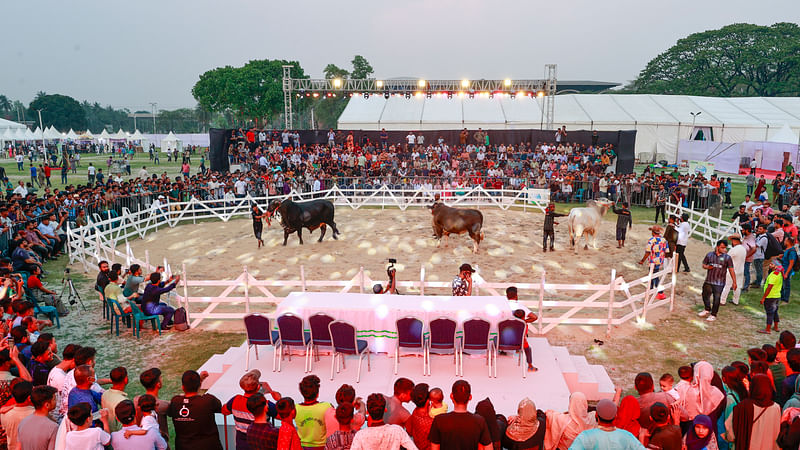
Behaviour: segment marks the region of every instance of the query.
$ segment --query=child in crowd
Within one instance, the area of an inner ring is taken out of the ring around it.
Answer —
[[[124,438],[127,439],[134,435],[146,435],[152,428],[157,434],[160,433],[156,409],[156,401],[155,397],[149,394],[144,394],[138,398],[138,407],[141,412],[140,429],[136,430],[124,429]]]
[[[680,398],[685,398],[686,393],[691,386],[691,382],[693,377],[693,368],[690,366],[682,366],[678,369],[678,373],[680,380],[673,388],[678,394]]]
[[[279,431],[278,444],[278,448],[289,450],[302,450],[300,438],[293,422],[296,415],[296,411],[294,401],[288,397],[283,397],[277,402],[276,406],[278,417],[281,421],[281,425]]]
[[[659,381],[662,392],[666,393],[676,401],[680,400],[680,395],[677,390],[673,387],[674,383],[674,378],[670,373],[666,373],[661,376]]]
[[[775,384],[775,386],[781,386],[786,376],[785,367],[781,363],[777,361],[777,350],[775,346],[768,344],[762,345],[762,349],[766,354],[766,362],[767,362]]]
[[[431,403],[429,414],[430,418],[434,418],[438,415],[446,413],[448,409],[448,405],[443,402],[444,396],[443,391],[439,388],[433,388],[429,393],[429,399]]]

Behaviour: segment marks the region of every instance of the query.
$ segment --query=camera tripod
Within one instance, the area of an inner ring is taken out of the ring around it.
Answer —
[[[64,299],[63,299],[65,292],[67,293],[66,304],[73,306],[79,303],[84,311],[88,311],[85,306],[80,295],[74,285],[72,281],[69,273],[69,269],[65,269],[64,275],[62,277],[62,289],[58,299],[64,303]]]

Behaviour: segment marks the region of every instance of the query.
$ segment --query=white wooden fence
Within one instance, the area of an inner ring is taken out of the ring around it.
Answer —
[[[210,219],[227,221],[234,217],[249,216],[251,201],[263,208],[272,200],[289,197],[296,201],[307,201],[313,198],[326,198],[339,205],[357,209],[363,206],[404,209],[429,205],[437,192],[446,203],[464,206],[489,206],[504,209],[544,209],[548,200],[542,192],[503,190],[492,191],[477,187],[464,192],[448,191],[433,192],[421,189],[413,191],[392,191],[384,186],[378,189],[362,190],[333,188],[327,191],[267,198],[243,198],[229,201],[192,199],[188,202],[167,204],[161,209],[153,209],[132,213],[126,210],[118,217],[96,218],[87,226],[67,230],[70,263],[81,263],[87,272],[102,260],[125,261],[126,265],[140,264],[145,272],[154,271],[158,265],[163,265],[168,274],[181,273],[181,289],[175,294],[175,301],[187,310],[193,327],[205,320],[240,319],[258,305],[277,304],[282,298],[271,290],[277,288],[334,290],[342,293],[371,291],[373,282],[361,267],[351,280],[307,280],[301,265],[298,280],[258,280],[244,266],[242,274],[232,280],[191,280],[184,264],[179,271],[169,265],[167,260],[151,262],[147,250],[143,260],[134,255],[127,242],[164,228]],[[492,295],[504,295],[504,289],[511,285],[516,286],[524,303],[539,314],[538,333],[546,334],[558,325],[582,325],[605,326],[608,334],[615,327],[631,320],[646,321],[648,311],[668,304],[671,312],[675,296],[675,277],[673,261],[669,260],[657,273],[652,265],[647,275],[631,281],[616,276],[616,270],[611,269],[608,283],[562,284],[548,282],[547,275],[543,270],[539,279],[529,283],[504,283],[486,282],[476,286],[477,291],[484,290]],[[398,288],[424,295],[426,291],[449,295],[450,282],[428,281],[422,268],[419,281],[398,280]],[[650,288],[652,279],[660,280],[659,290]],[[200,296],[201,290],[216,290],[212,295]],[[117,248],[121,243],[126,243],[124,252]],[[658,299],[659,292],[663,292],[666,298]]]
[[[717,218],[709,214],[709,210],[699,211],[694,210],[693,207],[685,207],[681,205],[671,203],[667,203],[666,208],[668,215],[673,215],[680,216],[684,213],[688,214],[692,232],[691,236],[709,243],[713,246],[718,240],[727,239],[732,233],[741,233],[741,229],[739,223],[730,222],[722,219],[723,209],[721,209]]]

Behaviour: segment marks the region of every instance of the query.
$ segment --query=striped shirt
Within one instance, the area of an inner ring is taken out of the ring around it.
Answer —
[[[554,221],[555,217],[563,217],[567,215],[553,212],[555,211],[547,211],[545,214],[544,227],[542,228],[546,231],[554,231]]]
[[[716,251],[710,251],[705,257],[702,263],[704,265],[712,266],[712,268],[707,270],[705,282],[712,285],[724,286],[726,282],[726,276],[729,268],[733,268],[733,263],[731,258],[727,253],[717,254]]]

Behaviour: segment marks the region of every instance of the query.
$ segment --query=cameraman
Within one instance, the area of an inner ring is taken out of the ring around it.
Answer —
[[[396,288],[396,269],[393,265],[396,263],[396,259],[389,259],[389,266],[387,269],[387,275],[389,279],[386,287],[384,289],[380,284],[376,284],[373,288],[373,292],[376,294],[391,294],[398,295],[399,293]]]
[[[55,297],[56,293],[55,292],[44,287],[39,277],[41,269],[37,267],[34,267],[27,281],[27,286],[31,291],[32,295],[40,302],[48,306],[54,306],[61,317],[68,315],[69,312],[63,303],[60,298]]]

